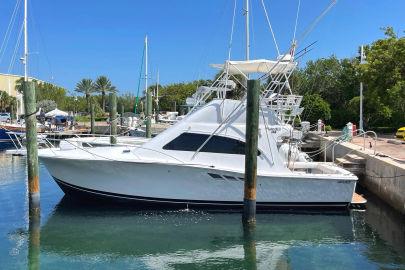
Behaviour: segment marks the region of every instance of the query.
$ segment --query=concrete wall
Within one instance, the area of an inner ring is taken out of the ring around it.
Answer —
[[[374,151],[369,149],[363,150],[361,146],[345,142],[335,146],[334,151],[334,155],[335,159],[351,153],[366,158],[365,176],[360,178],[360,184],[376,195],[401,213],[405,215],[405,165],[388,158],[374,156]],[[328,160],[332,160],[332,146],[326,152]],[[329,143],[334,139],[326,137],[327,138],[318,137],[319,139],[323,139],[323,143]],[[377,143],[377,153],[378,151],[378,141]]]

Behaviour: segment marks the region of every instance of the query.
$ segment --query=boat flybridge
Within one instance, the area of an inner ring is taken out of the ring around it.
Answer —
[[[229,75],[234,69],[238,72],[268,74],[262,79],[269,84],[263,84],[260,100],[259,132],[257,158],[257,207],[345,207],[351,202],[357,180],[356,176],[345,170],[332,164],[314,162],[297,158],[286,160],[280,152],[281,147],[279,141],[283,136],[281,129],[293,118],[292,114],[299,112],[297,108],[300,98],[282,94],[279,90],[289,82],[282,69],[292,72],[296,65],[292,60],[284,61],[280,58],[276,61],[254,61],[226,62],[223,67],[225,71],[213,84],[216,95],[210,100],[208,93],[201,101],[208,101],[198,109],[192,110],[187,116],[152,139],[140,145],[128,146],[56,149],[44,149],[39,152],[39,156],[55,180],[66,194],[81,196],[87,198],[91,197],[179,207],[239,207],[243,205],[246,123],[246,95],[239,99],[228,99],[227,94],[237,83],[230,82]]]

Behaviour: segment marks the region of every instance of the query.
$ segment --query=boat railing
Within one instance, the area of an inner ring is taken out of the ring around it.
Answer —
[[[10,131],[6,132],[6,133],[9,137],[11,141],[16,149],[16,150],[23,149],[23,146],[20,141],[17,135],[18,133]],[[17,141],[17,144],[14,142]]]
[[[121,144],[118,146],[122,146],[141,149],[154,152],[166,156],[179,162],[183,164],[187,164],[185,162],[171,155],[158,150],[142,146],[129,144]],[[58,141],[64,141],[70,144],[74,147],[90,154],[94,156],[95,157],[97,157],[110,160],[114,160],[114,159],[98,154],[88,150],[84,147],[78,146],[80,145],[75,144],[75,141],[65,140],[67,139],[62,139]],[[139,159],[142,159],[133,151],[130,152]],[[116,145],[112,144],[107,145],[110,147],[116,147]],[[55,155],[56,155],[56,153],[52,151]]]

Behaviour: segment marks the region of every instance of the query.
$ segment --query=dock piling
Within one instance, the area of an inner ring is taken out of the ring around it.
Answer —
[[[91,130],[90,132],[91,134],[95,134],[95,106],[94,102],[92,98],[90,98],[90,123],[91,127],[90,125]]]
[[[115,93],[110,93],[109,95],[109,99],[110,117],[110,127],[111,133],[110,140],[110,144],[116,144],[117,142],[117,101]]]
[[[244,194],[244,200],[243,221],[249,223],[254,223],[256,218],[256,189],[257,167],[258,139],[259,108],[259,102],[260,82],[257,80],[248,80],[247,89],[247,97],[246,120],[246,138],[245,161],[245,171]]]
[[[38,163],[37,140],[37,134],[36,107],[35,86],[33,82],[23,81],[23,87],[25,114],[26,136],[27,160],[29,204],[29,208],[37,209],[37,207],[39,212],[40,202],[40,195],[39,178]]]
[[[29,217],[28,240],[28,269],[32,269],[35,270],[40,269],[40,212],[35,209],[29,209]]]
[[[256,224],[254,223],[243,223],[243,239],[244,261],[244,269],[252,270],[256,270],[257,268],[256,244],[255,236],[256,232]]]
[[[151,91],[149,90],[147,90],[146,97],[146,134],[146,138],[151,138],[151,133],[152,135],[151,128],[152,108],[152,98]]]
[[[120,123],[121,127],[122,127],[124,123],[123,122],[123,118],[124,120],[123,116],[124,112],[124,104],[121,103],[120,106]]]

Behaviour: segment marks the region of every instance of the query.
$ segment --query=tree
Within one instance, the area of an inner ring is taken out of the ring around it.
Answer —
[[[17,81],[16,79],[15,86],[15,90],[19,93],[23,93],[23,87],[24,77],[20,77]],[[35,85],[36,88],[37,85],[37,81],[36,79],[32,79],[32,81]]]
[[[97,92],[101,93],[102,99],[102,108],[104,112],[105,110],[105,95],[108,93],[116,92],[117,91],[115,87],[112,84],[110,80],[105,76],[99,76],[96,80],[94,84],[94,88]]]
[[[90,97],[91,95],[94,91],[94,87],[92,79],[83,79],[77,83],[75,90],[76,91],[85,95],[87,106],[87,112],[91,111],[90,110]]]
[[[292,76],[291,83],[293,90],[302,95],[315,93],[320,95],[324,100],[330,104],[331,114],[330,123],[336,127],[340,127],[344,125],[349,121],[354,121],[353,117],[354,115],[347,110],[348,103],[353,97],[358,96],[359,82],[359,71],[358,73],[359,60],[354,58],[350,59],[347,58],[339,60],[334,56],[330,56],[332,57],[319,59],[315,61],[309,61],[305,67],[296,71]]]
[[[179,110],[180,106],[184,104],[187,97],[189,97],[193,95],[199,86],[210,85],[212,81],[198,80],[199,81],[194,81],[186,83],[180,83],[170,84],[165,86],[159,87],[159,106],[161,110],[168,110],[170,111],[174,109],[174,104],[176,104],[176,110]]]
[[[305,109],[302,115],[302,120],[306,120],[312,122],[310,123],[315,123],[318,119],[329,120],[331,117],[331,112],[330,105],[318,94],[305,94],[303,98],[302,105]]]
[[[12,113],[11,114],[12,118],[14,118],[17,106],[17,100],[15,97],[8,95],[9,94],[5,91],[1,91],[0,89],[0,111],[4,111]]]
[[[364,112],[366,123],[372,127],[391,125],[396,127],[405,124],[405,45],[405,37],[398,38],[395,33],[392,27],[383,28],[386,38],[377,40],[365,48],[367,62],[360,67],[362,79],[365,84],[364,98],[365,108]]]
[[[36,106],[38,111],[41,108],[46,113],[53,110],[57,108],[57,103],[53,100],[42,100],[38,102],[37,102]]]
[[[135,95],[127,93],[125,93],[118,97],[117,102],[119,105],[118,109],[119,107],[120,109],[121,104],[124,105],[124,111],[127,112],[132,112],[134,111],[134,107],[136,99]]]
[[[53,100],[59,106],[57,107],[62,107],[66,99],[66,95],[67,91],[65,88],[57,86],[53,84],[44,82],[45,83],[37,83],[36,88],[36,99],[38,102],[42,100]]]

